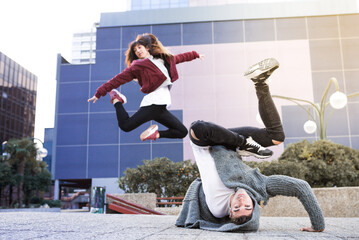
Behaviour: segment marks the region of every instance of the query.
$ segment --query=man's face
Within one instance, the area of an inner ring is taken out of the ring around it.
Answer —
[[[244,189],[240,189],[233,195],[232,196],[230,202],[231,211],[230,212],[230,217],[238,218],[238,217],[251,215],[253,210],[253,204],[252,200],[248,194]]]

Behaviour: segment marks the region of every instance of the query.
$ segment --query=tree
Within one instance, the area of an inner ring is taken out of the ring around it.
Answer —
[[[12,176],[12,169],[9,163],[4,161],[0,161],[0,199],[4,195],[4,190],[6,186],[14,185],[16,184],[13,177]],[[0,203],[1,205],[1,201]]]
[[[245,162],[250,166],[259,168],[263,174],[268,176],[277,174],[282,175],[286,175],[306,180],[312,187],[331,187],[335,186],[339,187],[348,186],[359,186],[359,151],[348,147],[325,140],[321,140],[311,143],[306,140],[300,142],[289,144],[285,150],[277,161],[256,163],[252,162]]]
[[[35,179],[36,185],[35,191],[36,190],[42,192],[44,192],[49,191],[49,187],[50,187],[52,183],[51,180],[51,173],[47,170],[47,166],[46,162],[43,162],[41,161],[37,163],[39,164],[41,169],[39,173],[37,174]],[[42,196],[41,197],[42,199]]]
[[[17,172],[17,178],[16,176],[18,191],[17,195],[19,206],[21,206],[23,201],[22,194],[21,194],[23,187],[24,176],[26,163],[36,162],[37,149],[34,142],[27,138],[20,139],[13,139],[9,140],[5,146],[4,151],[10,154],[10,158],[8,160],[9,163],[16,168]]]
[[[30,200],[33,195],[35,191],[39,196],[39,192],[47,191],[49,187],[51,184],[51,173],[47,170],[47,166],[46,162],[38,161],[34,162],[32,161],[26,163],[24,178],[23,190],[25,199],[25,205],[29,205],[30,204]],[[39,197],[42,198],[42,196]]]
[[[125,192],[144,193],[153,192],[151,193],[156,193],[157,197],[184,196],[188,188],[192,181],[199,177],[199,174],[197,166],[193,164],[189,160],[181,162],[174,162],[164,157],[160,158],[156,158],[152,160],[144,160],[142,165],[138,165],[137,168],[127,168],[123,177],[119,178],[119,187],[125,190]]]

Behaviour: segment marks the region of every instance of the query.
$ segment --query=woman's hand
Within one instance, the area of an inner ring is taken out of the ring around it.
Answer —
[[[199,54],[199,57],[202,61],[204,59],[205,55],[201,54]]]
[[[86,101],[91,102],[92,100],[94,104],[98,99],[96,96],[94,96]]]
[[[302,231],[313,232],[320,232],[324,231],[324,229],[320,230],[315,230],[311,227],[307,227],[299,229]]]

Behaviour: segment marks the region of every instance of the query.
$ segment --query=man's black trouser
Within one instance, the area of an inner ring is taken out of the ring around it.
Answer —
[[[269,88],[266,83],[258,83],[255,85],[258,101],[259,113],[266,128],[246,127],[240,127],[227,129],[216,124],[199,120],[192,123],[190,128],[194,133],[198,140],[194,139],[190,134],[191,141],[199,146],[206,146],[223,145],[233,150],[246,143],[245,139],[251,136],[256,142],[265,147],[274,145],[273,140],[283,142],[285,137],[280,117],[270,94]]]

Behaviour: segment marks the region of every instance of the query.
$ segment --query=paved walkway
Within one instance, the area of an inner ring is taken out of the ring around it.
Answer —
[[[131,240],[132,239],[151,239],[155,240],[162,239],[179,239],[183,240],[192,239],[232,239],[244,239],[248,240],[257,239],[261,240],[274,239],[278,240],[295,239],[320,239],[324,240],[337,239],[359,239],[359,218],[326,218],[326,224],[327,226],[325,231],[321,233],[311,233],[298,231],[302,227],[309,226],[309,218],[292,218],[262,217],[260,222],[261,226],[259,231],[255,233],[225,233],[206,231],[195,229],[189,229],[177,228],[174,224],[177,217],[173,216],[137,215],[105,214],[94,214],[86,212],[35,213],[27,212],[0,212],[0,239],[4,239],[8,240],[15,239],[17,240],[24,239],[121,239]]]

